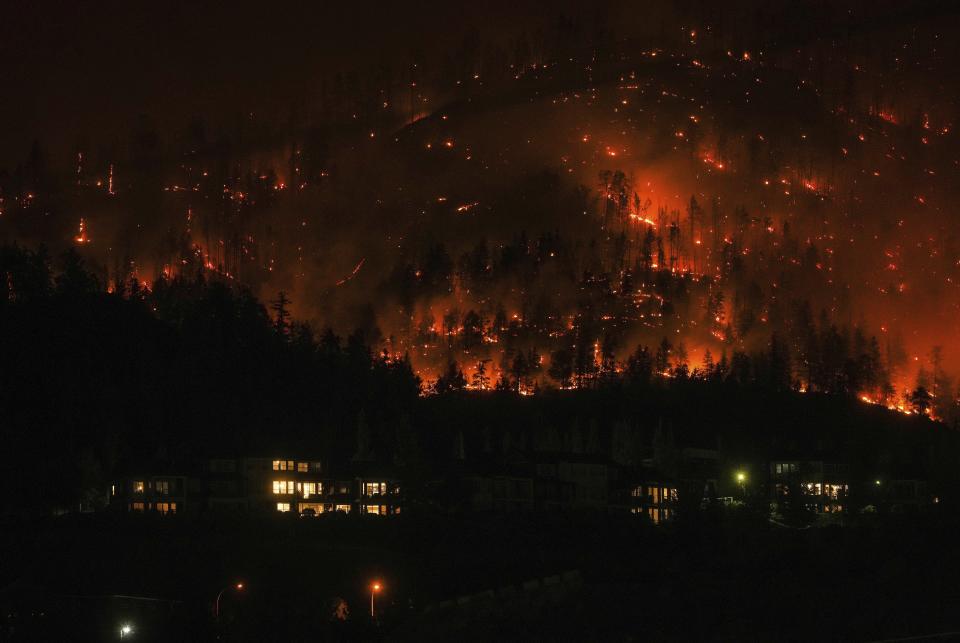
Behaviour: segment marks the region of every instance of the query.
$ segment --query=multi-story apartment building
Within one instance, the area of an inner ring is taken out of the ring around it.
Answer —
[[[332,467],[319,457],[278,455],[269,457],[228,457],[212,459],[190,475],[135,475],[125,477],[114,485],[113,507],[131,512],[182,513],[186,511],[292,515],[312,517],[324,514],[342,514],[387,516],[400,514],[405,499],[398,475],[388,467],[362,462]],[[531,511],[624,511],[645,516],[656,524],[670,518],[676,509],[679,481],[645,466],[626,467],[600,455],[549,452],[507,463],[500,461],[461,461],[460,470],[445,481],[432,481],[424,489],[444,487],[435,497],[427,490],[424,500],[469,510],[502,512]]]
[[[188,477],[181,475],[152,475],[136,474],[117,481],[111,485],[111,504],[120,504],[125,511],[143,513],[150,512],[162,514],[175,514],[187,510],[188,486]]]
[[[303,516],[312,516],[333,512],[375,515],[391,515],[399,513],[401,508],[400,486],[395,476],[360,464],[334,471],[327,470],[320,458],[292,457],[249,457],[245,458],[220,458],[209,461],[205,469],[190,476],[132,476],[114,485],[115,505],[127,511],[153,511],[163,513],[175,513],[186,509],[189,494],[191,510],[231,511],[261,513],[291,513]]]
[[[818,513],[834,513],[843,512],[846,508],[849,495],[849,465],[821,460],[799,460],[777,459],[769,463],[770,488],[771,498],[774,502],[784,502],[796,500],[808,510]]]

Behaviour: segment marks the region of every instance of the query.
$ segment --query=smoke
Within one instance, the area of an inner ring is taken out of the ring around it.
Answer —
[[[553,37],[543,30],[520,47],[519,34],[478,37],[463,23],[436,48],[438,63],[374,74],[345,74],[304,91],[303,100],[324,103],[321,112],[271,107],[182,129],[138,125],[128,143],[86,150],[77,172],[62,172],[58,200],[30,207],[56,216],[3,222],[5,236],[58,246],[74,243],[81,217],[90,240],[81,247],[109,281],[201,272],[249,286],[266,302],[283,289],[293,301],[294,316],[343,335],[360,326],[392,353],[409,353],[422,376],[433,379],[449,358],[468,364],[489,359],[496,378],[504,351],[550,350],[573,341],[612,342],[620,360],[639,343],[654,345],[664,336],[685,344],[694,363],[710,352],[762,349],[800,301],[810,301],[813,314],[878,335],[904,389],[938,344],[948,366],[960,359],[957,284],[960,252],[953,206],[957,202],[954,83],[949,74],[954,45],[944,44],[938,22],[864,21],[840,46],[811,32],[800,46],[744,38],[757,15],[735,28],[732,17],[749,15],[739,3],[721,17],[663,9],[655,20],[614,2],[592,19],[608,27],[586,37],[586,19],[567,35],[593,47],[547,56]],[[665,314],[635,269],[647,230],[656,232],[665,266],[679,276],[684,292]],[[483,242],[489,267],[515,261],[486,284],[465,283],[459,263]],[[627,272],[632,280],[634,308],[619,312],[585,276],[605,273],[621,297]],[[480,345],[463,347],[463,318],[470,310],[481,316],[486,330]],[[424,283],[416,273],[448,260],[444,283]],[[707,298],[723,293],[723,325],[707,319]],[[583,313],[602,309],[609,318],[585,331],[579,323]],[[310,76],[282,72],[284,87],[308,87]],[[740,326],[752,306],[758,317],[733,340],[724,325]],[[491,328],[501,310],[514,330]],[[109,166],[114,166],[115,194],[106,194]],[[616,201],[611,208],[611,176],[618,172]],[[543,333],[520,332],[535,318]],[[522,258],[504,256],[522,247]],[[835,14],[824,22],[844,25]]]

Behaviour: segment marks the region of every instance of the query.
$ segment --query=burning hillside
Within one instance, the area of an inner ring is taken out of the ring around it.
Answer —
[[[39,150],[2,184],[0,230],[5,238],[75,247],[99,268],[104,287],[119,292],[152,287],[156,279],[223,279],[272,300],[283,290],[297,318],[346,333],[357,326],[389,356],[408,355],[427,389],[507,387],[529,395],[544,387],[579,387],[617,376],[730,377],[745,354],[753,356],[751,377],[771,377],[796,390],[855,393],[866,401],[914,411],[944,414],[955,405],[956,388],[948,376],[960,355],[957,315],[960,256],[955,215],[958,163],[949,49],[942,24],[878,25],[843,38],[811,36],[798,45],[772,44],[693,12],[656,38],[585,36],[568,24],[568,45],[524,35],[465,53],[450,65],[421,61],[331,83],[311,115],[283,120],[251,112],[229,126],[194,121],[175,135],[162,136],[144,121],[124,146],[77,145],[68,171],[48,166]]]

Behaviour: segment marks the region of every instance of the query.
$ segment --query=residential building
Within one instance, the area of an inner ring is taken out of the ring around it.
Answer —
[[[788,502],[797,501],[809,511],[817,513],[836,513],[845,511],[848,505],[849,489],[849,464],[817,460],[777,459],[769,462],[769,469],[771,500],[775,502]]]
[[[135,474],[116,481],[111,485],[111,504],[123,507],[125,511],[140,513],[176,514],[187,510],[187,498],[188,492],[187,477],[182,475],[155,475]]]

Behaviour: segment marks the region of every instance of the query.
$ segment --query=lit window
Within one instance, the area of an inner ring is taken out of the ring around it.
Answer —
[[[639,486],[634,488],[631,491],[631,496],[634,497],[640,497],[643,495],[642,492],[642,487]]]
[[[312,496],[317,494],[317,483],[313,482],[304,482],[303,485],[303,498],[309,498]]]
[[[294,461],[290,460],[272,460],[273,470],[278,471],[294,471]]]
[[[364,495],[386,495],[386,483],[379,483],[375,482],[373,483],[364,483],[363,488]]]
[[[373,515],[386,515],[385,507],[377,505],[365,505],[365,513]]]
[[[133,485],[134,487],[134,492],[140,494],[144,493],[145,485],[144,481],[134,481]]]
[[[142,502],[133,502],[130,506],[130,510],[137,512],[143,512],[144,510],[144,503]]]
[[[338,504],[335,508],[336,512],[350,513],[351,507],[351,505],[347,504]]]
[[[307,462],[298,462],[297,465],[297,471],[300,472],[307,472],[309,467],[309,466]]]
[[[171,514],[176,513],[176,502],[158,502],[155,506],[155,510],[159,513],[163,515]]]
[[[325,512],[325,506],[321,503],[307,503],[301,502],[298,506],[300,515],[311,512],[315,515],[318,515]]]
[[[275,460],[273,461],[272,462],[272,467],[274,471],[278,471],[283,469],[281,469],[281,464],[285,464],[283,461]]]
[[[155,483],[155,487],[158,494],[163,495],[169,495],[169,481],[158,481]]]
[[[116,485],[111,485],[111,494],[112,496],[116,496]]]
[[[289,503],[279,502],[281,503],[277,503],[277,511],[280,512],[289,512],[291,507],[290,503]]]
[[[295,493],[295,482],[291,481],[273,480],[272,485],[273,493],[279,495],[290,495]]]

